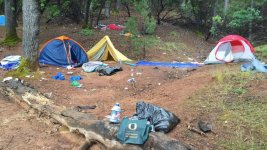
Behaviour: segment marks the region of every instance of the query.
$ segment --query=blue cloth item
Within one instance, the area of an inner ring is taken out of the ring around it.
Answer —
[[[19,67],[20,63],[21,62],[11,62],[5,65],[2,65],[0,62],[0,68],[4,69],[5,70],[10,70],[17,69]]]
[[[81,80],[83,78],[79,76],[71,76],[70,78],[70,82],[77,81]]]
[[[0,15],[0,26],[5,26],[5,16],[4,15]]]
[[[267,66],[262,64],[258,59],[254,58],[251,63],[246,63],[241,65],[241,71],[245,72],[246,71],[254,71],[258,72],[267,73]]]
[[[194,63],[188,62],[172,62],[174,63],[170,62],[154,62],[144,61],[140,61],[136,63],[136,66],[153,66],[168,67],[183,68],[196,68],[201,66],[201,64]]]
[[[65,80],[65,79],[64,75],[60,72],[58,72],[56,76],[52,76],[52,79],[57,80]]]
[[[11,55],[9,56],[8,56],[1,60],[0,64],[0,68],[4,69],[5,70],[17,69],[18,68],[20,64],[20,60],[21,56],[17,55]]]

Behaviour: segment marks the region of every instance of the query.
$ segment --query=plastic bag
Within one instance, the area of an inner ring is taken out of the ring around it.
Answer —
[[[180,121],[180,119],[172,113],[164,109],[159,107],[152,104],[147,103],[143,102],[138,102],[136,105],[136,114],[134,115],[138,116],[139,119],[148,119],[153,126],[154,124],[155,130],[156,131],[160,131],[166,133],[167,133],[173,129]]]

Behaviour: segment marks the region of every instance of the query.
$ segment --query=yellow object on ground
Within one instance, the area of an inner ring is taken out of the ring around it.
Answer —
[[[108,36],[104,36],[96,45],[87,52],[88,58],[89,56],[89,61],[104,61],[110,59],[110,56],[116,61],[118,62],[119,60],[123,62],[127,62],[132,61],[132,60],[123,55],[123,54],[116,49]]]

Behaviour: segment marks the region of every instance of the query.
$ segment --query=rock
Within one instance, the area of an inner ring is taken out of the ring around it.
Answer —
[[[202,121],[201,119],[198,123],[198,126],[200,130],[206,133],[206,132],[210,132],[212,129],[212,125],[210,123]]]

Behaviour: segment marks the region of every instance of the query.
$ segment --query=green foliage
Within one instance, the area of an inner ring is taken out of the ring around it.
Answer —
[[[262,19],[262,16],[260,15],[260,11],[256,9],[252,8],[248,8],[246,9],[242,9],[238,11],[236,11],[233,15],[233,17],[229,24],[230,27],[235,28],[240,28],[246,26],[249,22],[254,21],[252,22],[258,21]]]
[[[267,61],[267,43],[266,45],[262,45],[257,47],[255,47],[256,55],[262,59],[264,59],[264,61]]]
[[[195,94],[188,102],[188,109],[197,111],[197,113],[204,117],[208,116],[212,116],[215,118],[211,120],[216,128],[217,133],[226,138],[220,138],[214,141],[214,143],[218,149],[231,149],[235,150],[244,149],[266,149],[267,145],[264,141],[264,139],[267,135],[267,121],[265,118],[267,111],[267,106],[266,101],[264,96],[258,96],[262,94],[252,93],[247,92],[251,84],[253,84],[264,81],[264,77],[262,74],[244,73],[236,71],[236,67],[231,69],[230,67],[224,71],[220,70],[216,71],[213,75],[214,83],[210,83],[209,86]]]
[[[86,36],[90,36],[94,34],[93,30],[89,28],[85,28],[83,29],[78,33],[85,35]]]
[[[60,15],[60,11],[57,6],[58,5],[49,5],[47,9],[48,10],[50,19],[52,19],[59,16]]]
[[[138,29],[137,25],[138,27],[137,20],[135,17],[131,17],[127,20],[126,27],[125,31],[128,32],[132,33],[133,35],[137,35],[138,33]]]
[[[0,46],[6,46],[13,47],[17,45],[17,43],[21,42],[21,39],[16,36],[9,36],[11,37],[6,37],[5,40],[0,43]]]
[[[135,1],[135,8],[138,13],[140,13],[143,18],[144,26],[144,28],[143,29],[145,34],[153,34],[155,32],[156,26],[156,21],[151,15],[151,10],[148,4],[149,1],[147,0],[138,0],[140,1]]]
[[[131,46],[132,50],[136,53],[134,54],[140,54],[144,48],[145,48],[145,49],[150,47],[153,46],[158,45],[159,41],[156,37],[149,35],[148,36],[140,37],[135,37],[137,36],[132,37],[130,43],[131,41]]]
[[[218,31],[218,28],[221,24],[222,26],[222,19],[218,14],[216,17],[215,15],[212,19],[212,26],[210,30],[211,33],[216,36]]]
[[[146,17],[144,21],[145,31],[146,34],[153,34],[155,31],[157,24],[156,25],[156,20],[152,17]]]
[[[175,31],[171,31],[169,34],[169,36],[177,37],[179,34],[179,33]]]
[[[29,65],[25,58],[22,58],[20,63],[19,67],[15,70],[10,71],[5,74],[6,78],[7,76],[11,76],[15,78],[26,78],[24,77],[30,74],[30,69],[28,69]]]

